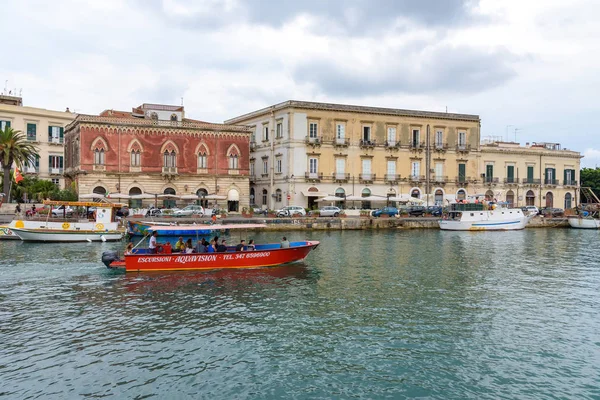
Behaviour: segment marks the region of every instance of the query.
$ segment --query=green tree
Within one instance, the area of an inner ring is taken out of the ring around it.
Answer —
[[[31,194],[31,198],[40,201],[50,198],[51,194],[52,193],[58,190],[58,188],[55,184],[50,181],[46,180],[37,180],[31,187],[30,192]]]
[[[34,164],[39,151],[32,143],[28,142],[27,138],[21,131],[12,129],[11,127],[5,127],[5,129],[0,131],[0,166],[3,172],[3,192],[9,196],[10,202],[11,170],[13,163],[22,170],[24,164],[29,162]]]
[[[590,187],[596,196],[600,197],[600,168],[583,168],[580,172],[580,179],[582,187]],[[585,202],[584,199],[581,200]]]

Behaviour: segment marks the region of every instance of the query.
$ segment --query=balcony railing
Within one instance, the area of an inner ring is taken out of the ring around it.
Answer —
[[[363,183],[368,182],[372,182],[375,180],[376,176],[375,174],[369,173],[361,173],[363,174],[359,174],[359,181]]]
[[[410,142],[409,146],[411,150],[415,150],[422,149],[425,147],[425,142]]]
[[[323,173],[316,173],[306,172],[305,175],[305,179],[311,181],[319,181],[323,179]]]
[[[51,166],[50,170],[50,174],[55,175],[62,175],[63,173],[63,168],[52,168]]]
[[[26,166],[23,172],[27,174],[32,174],[39,173],[39,166]]]
[[[484,183],[491,184],[495,184],[499,183],[499,179],[498,177],[486,176],[484,179]]]
[[[523,184],[538,184],[538,186],[541,182],[541,179],[527,178],[523,178]]]
[[[27,140],[30,141],[37,141],[36,134],[27,134]]]
[[[384,144],[385,148],[393,149],[397,149],[401,147],[401,145],[400,141],[386,141]]]
[[[306,136],[305,139],[305,143],[308,144],[317,145],[321,145],[322,140],[321,137],[317,136],[317,137]]]
[[[509,178],[504,178],[504,184],[518,184],[519,182],[519,178],[511,177]]]
[[[169,175],[173,175],[177,174],[177,167],[162,167],[162,174]]]
[[[384,176],[385,182],[390,183],[398,182],[400,179],[400,175],[398,174],[385,174],[385,178]]]
[[[459,152],[469,152],[471,149],[471,145],[469,144],[457,144],[456,147],[456,151]]]
[[[474,183],[477,181],[472,177],[462,176],[459,176],[455,177],[455,183],[463,185],[465,185],[469,183]]]
[[[62,144],[63,142],[63,138],[57,137],[49,137],[48,142],[54,144]]]
[[[436,183],[446,183],[448,181],[448,177],[446,176],[434,176],[433,178],[433,182]]]
[[[578,182],[575,180],[564,180],[564,186],[578,186]]]
[[[333,172],[333,179],[337,182],[348,182],[350,178],[350,174],[348,173],[339,173],[335,172],[334,174]]]
[[[359,146],[362,148],[372,148],[376,146],[376,141],[374,140],[363,140],[361,139],[359,143]]]
[[[409,181],[414,182],[420,182],[425,181],[425,176],[423,175],[410,175],[409,177]]]
[[[549,185],[557,185],[559,184],[559,180],[555,179],[545,179],[544,182],[544,184]]]
[[[434,150],[439,151],[445,151],[447,150],[449,146],[448,143],[439,143],[435,142],[433,146]]]
[[[335,146],[348,147],[349,145],[349,138],[336,138],[332,141]]]
[[[251,143],[250,141],[250,151],[252,151],[256,150],[257,146],[256,142],[252,141]]]

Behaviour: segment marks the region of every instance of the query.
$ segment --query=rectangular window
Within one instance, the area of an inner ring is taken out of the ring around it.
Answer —
[[[418,162],[412,162],[411,165],[411,175],[414,179],[418,179],[420,174],[420,162],[416,161]]]
[[[104,165],[105,161],[105,154],[104,150],[95,150],[94,153],[94,163],[97,165]]]
[[[339,139],[345,139],[345,125],[341,123],[337,123],[336,128],[336,138]]]
[[[269,129],[268,125],[264,125],[263,130],[263,141],[268,141],[269,139]]]
[[[268,174],[268,160],[264,160],[263,163],[263,174],[266,175]]]
[[[205,154],[199,154],[198,157],[198,168],[201,169],[206,169],[207,167],[207,155]]]
[[[466,132],[462,131],[459,131],[458,136],[458,143],[459,147],[463,148],[466,147]]]
[[[344,175],[345,173],[345,159],[343,158],[337,158],[336,161],[336,174],[339,174]]]
[[[37,154],[34,162],[30,161],[27,161],[25,165],[25,172],[30,173],[34,173],[39,172],[39,155],[38,156]]]
[[[441,130],[437,130],[436,133],[435,140],[435,144],[436,148],[442,148],[443,146],[443,131]]]
[[[50,155],[49,158],[49,163],[50,173],[62,173],[63,163],[63,156],[58,156]]]
[[[387,163],[387,174],[390,175],[395,175],[396,173],[396,161],[392,160],[388,160]]]
[[[48,132],[49,136],[48,142],[52,143],[63,143],[64,128],[56,126],[49,126]]]
[[[491,165],[486,165],[486,182],[492,182],[493,180],[493,165],[489,164]]]
[[[509,165],[508,167],[507,165],[507,182],[510,183],[514,183],[514,166]]]
[[[370,136],[371,131],[371,127],[369,126],[363,126],[363,136],[362,138],[364,142],[370,142],[371,138],[371,134]]]
[[[443,178],[443,163],[438,162],[436,163],[435,164],[435,177],[438,182],[442,180]]]
[[[371,178],[371,159],[365,158],[362,161],[362,167],[363,179],[368,180],[372,179]]]
[[[267,204],[267,191],[265,190],[263,190],[262,197],[262,205],[266,206]]]
[[[55,184],[57,186],[61,185],[60,184],[60,179],[58,178],[52,178],[51,180],[53,184]]]
[[[229,160],[229,169],[238,169],[238,157],[235,155],[230,155]]]
[[[309,125],[309,138],[313,139],[317,138],[318,132],[318,124],[315,122],[311,122]]]
[[[467,164],[461,163],[459,164],[458,165],[458,181],[462,183],[466,182],[466,165]]]
[[[388,127],[387,132],[387,137],[388,145],[390,146],[394,146],[396,143],[396,128],[394,127]]]
[[[141,164],[140,165],[141,160],[140,159],[140,152],[138,151],[132,151],[130,155],[131,159],[131,166],[136,167],[140,166]]]
[[[278,122],[276,126],[276,138],[282,138],[283,136],[283,124],[280,122]]]
[[[412,134],[411,141],[412,147],[419,147],[420,141],[420,130],[418,129],[413,129]]]
[[[309,158],[309,174],[312,175],[316,175],[318,172],[318,159],[316,158]]]
[[[278,173],[282,173],[282,160],[283,159],[279,158],[277,159],[276,160],[276,172]]]
[[[527,169],[527,181],[530,183],[532,183],[534,178],[534,166],[528,166]]]
[[[27,123],[27,140],[34,141],[36,141],[37,129],[37,125],[34,123]]]
[[[11,121],[5,120],[0,120],[0,130],[3,130],[8,127],[11,127]]]
[[[249,168],[250,166],[250,176],[254,176],[255,174],[255,166],[254,162],[251,162]]]

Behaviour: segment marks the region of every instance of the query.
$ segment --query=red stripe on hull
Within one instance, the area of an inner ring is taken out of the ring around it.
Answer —
[[[253,268],[279,265],[302,260],[320,243],[316,241],[308,241],[307,245],[283,249],[262,250],[241,252],[213,253],[171,254],[155,254],[129,255],[125,257],[125,267],[126,271],[202,270],[219,269]]]

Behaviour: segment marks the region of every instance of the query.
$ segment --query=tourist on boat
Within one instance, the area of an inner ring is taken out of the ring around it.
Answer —
[[[227,250],[226,240],[224,239],[223,239],[220,245],[217,246],[217,252],[226,252]]]
[[[133,242],[129,242],[126,247],[126,248],[124,252],[125,255],[129,255],[133,254]]]
[[[248,244],[246,248],[249,251],[253,251],[255,250],[255,246],[254,241],[255,240],[251,239]]]
[[[211,240],[210,244],[207,247],[207,251],[208,253],[212,253],[216,252],[216,248],[214,242],[214,240]]]
[[[198,241],[195,250],[195,252],[200,253],[205,253],[207,250],[207,243],[204,238],[203,239]]]
[[[243,239],[241,239],[239,244],[236,247],[236,252],[243,251],[244,251],[245,245],[245,240]]]
[[[290,248],[290,243],[285,236],[284,236],[281,242],[281,248]]]
[[[185,247],[186,247],[184,240],[183,242],[183,237],[179,237],[178,241],[175,246],[175,251],[180,252],[181,252],[185,251]]]
[[[193,253],[194,251],[193,243],[191,238],[189,238],[186,243],[185,248],[185,253],[188,254]]]
[[[150,253],[156,253],[158,248],[159,244],[157,241],[158,232],[157,231],[153,231],[152,235],[150,238],[149,243],[149,247]]]

